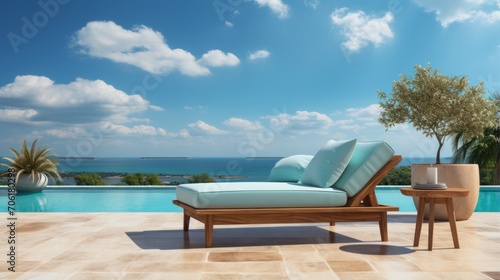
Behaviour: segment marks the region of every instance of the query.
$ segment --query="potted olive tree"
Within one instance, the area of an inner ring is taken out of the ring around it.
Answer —
[[[31,148],[28,148],[25,138],[23,139],[21,145],[21,149],[20,151],[10,148],[10,151],[14,154],[14,158],[4,157],[2,158],[9,162],[0,164],[13,169],[17,172],[15,179],[17,192],[41,192],[48,184],[48,176],[57,182],[57,181],[62,180],[58,172],[57,165],[59,164],[53,159],[54,155],[49,155],[49,152],[53,149],[36,147],[38,139],[35,139],[32,143]]]
[[[408,77],[402,73],[400,81],[394,81],[392,88],[392,96],[388,97],[386,93],[378,91],[379,98],[381,99],[380,106],[382,110],[379,121],[388,129],[398,124],[411,123],[417,131],[421,131],[426,137],[434,137],[437,141],[436,165],[438,173],[438,181],[446,183],[448,187],[463,188],[470,189],[469,197],[454,199],[457,220],[466,220],[471,216],[477,203],[479,192],[479,169],[477,164],[441,164],[441,150],[446,140],[451,136],[457,133],[461,133],[469,138],[480,136],[486,128],[493,124],[495,113],[495,106],[491,101],[483,97],[485,90],[482,83],[471,87],[466,76],[448,76],[440,74],[438,70],[432,69],[430,65],[424,67],[416,65],[414,77]],[[430,164],[412,164],[412,186],[418,182],[427,182],[427,168]],[[447,219],[446,208],[436,204],[436,219]]]

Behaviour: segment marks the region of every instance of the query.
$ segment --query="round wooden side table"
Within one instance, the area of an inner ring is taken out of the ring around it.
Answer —
[[[432,251],[433,241],[434,213],[435,204],[445,204],[446,206],[450,227],[454,245],[455,248],[459,248],[459,244],[454,210],[453,201],[453,197],[465,197],[469,194],[469,190],[460,188],[434,189],[401,188],[400,190],[403,195],[414,197],[419,197],[417,212],[416,224],[413,247],[418,247],[422,225],[424,219],[425,205],[427,202],[429,205],[429,214],[428,245],[428,250]]]

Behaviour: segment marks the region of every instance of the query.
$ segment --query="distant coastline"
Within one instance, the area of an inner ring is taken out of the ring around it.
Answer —
[[[53,157],[57,160],[74,160],[72,161],[77,160],[96,160],[96,158],[94,157]]]
[[[182,160],[189,159],[189,157],[140,157],[141,160]]]
[[[285,157],[247,157],[244,159],[251,160],[267,160],[271,159],[272,160],[276,159],[278,160],[283,158]]]
[[[74,178],[79,175],[90,174],[95,174],[99,175],[104,182],[109,185],[123,185],[122,179],[126,176],[135,173],[121,172],[67,172],[61,171],[60,175],[65,185],[76,185]],[[162,183],[162,185],[177,185],[188,182],[188,180],[192,178],[192,174],[182,174],[150,173],[152,174],[156,174]],[[210,177],[214,179],[216,182],[223,181],[237,181],[249,179],[247,175],[214,175],[210,174]],[[143,173],[144,175],[149,174],[147,173]],[[137,173],[142,173],[140,172],[134,172]]]
[[[61,171],[63,172],[59,172],[60,176],[64,178],[69,178],[84,174],[97,174],[103,178],[122,178],[126,176],[135,173],[124,172],[67,172]],[[187,179],[191,178],[193,174],[172,174],[158,173],[157,176],[161,178],[171,178],[176,179],[178,178]],[[244,175],[210,175],[210,177],[217,179],[243,179],[249,177]],[[142,172],[135,172],[140,173]]]

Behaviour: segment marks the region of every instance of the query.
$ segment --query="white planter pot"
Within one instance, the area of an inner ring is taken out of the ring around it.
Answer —
[[[20,174],[17,181],[16,182],[16,191],[22,193],[27,193],[40,192],[44,190],[48,183],[48,179],[46,175],[42,173],[35,173],[33,177],[30,173],[24,173]]]
[[[437,167],[438,171],[438,182],[442,182],[446,183],[447,187],[468,189],[470,191],[468,197],[458,198],[453,198],[453,202],[457,221],[466,220],[472,215],[476,207],[479,195],[480,180],[479,175],[479,168],[477,164],[432,164],[432,167]],[[426,183],[427,181],[427,167],[431,167],[431,164],[413,164],[411,171],[411,182],[414,186],[417,182]],[[448,220],[446,208],[444,204],[436,204],[435,211],[435,220]],[[428,205],[426,205],[425,217],[428,217]],[[418,198],[414,198],[414,202],[417,207],[418,204]]]

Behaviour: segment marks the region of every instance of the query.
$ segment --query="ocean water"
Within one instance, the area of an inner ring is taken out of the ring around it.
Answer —
[[[59,159],[59,170],[65,172],[103,172],[126,173],[134,173],[141,172],[146,174],[153,173],[158,174],[181,175],[189,175],[207,173],[213,177],[221,177],[216,179],[218,181],[228,180],[235,181],[266,181],[274,165],[280,158],[230,158],[226,157],[216,158],[208,158],[184,157],[182,158],[106,158],[84,159]],[[164,181],[173,181],[182,182],[187,179],[178,177],[172,178],[161,177],[160,179]],[[108,183],[117,183],[120,179],[112,178],[108,178],[104,180]],[[65,183],[69,183],[65,177]]]

